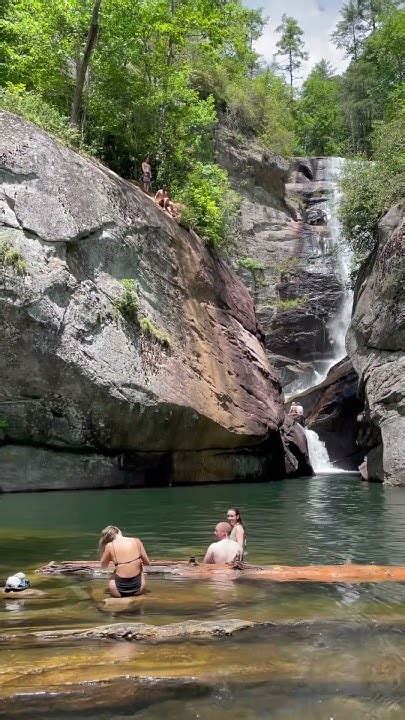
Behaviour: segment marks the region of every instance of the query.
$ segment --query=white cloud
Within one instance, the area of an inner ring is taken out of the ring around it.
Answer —
[[[276,28],[281,22],[283,12],[296,18],[304,33],[305,48],[309,54],[309,60],[303,64],[299,71],[301,77],[300,82],[306,77],[312,67],[323,58],[329,61],[337,71],[341,72],[348,66],[348,60],[344,57],[344,53],[332,44],[330,36],[339,19],[340,0],[244,0],[246,5],[252,8],[262,8],[264,16],[269,18],[263,34],[256,44],[256,51],[263,56],[266,61],[271,62],[277,49],[275,45],[280,36],[275,32]]]

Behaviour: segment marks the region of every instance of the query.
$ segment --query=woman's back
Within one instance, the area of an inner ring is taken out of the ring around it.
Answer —
[[[138,575],[142,570],[142,562],[141,557],[142,549],[142,545],[139,539],[122,536],[117,536],[112,542],[108,544],[107,548],[110,552],[111,557],[115,565],[115,574],[121,577],[128,578]]]

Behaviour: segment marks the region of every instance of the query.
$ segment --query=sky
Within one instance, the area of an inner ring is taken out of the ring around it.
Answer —
[[[280,23],[283,12],[297,19],[304,32],[305,47],[310,57],[299,70],[300,79],[297,84],[301,84],[313,66],[324,57],[339,73],[346,68],[348,61],[344,56],[344,51],[339,50],[331,43],[330,36],[339,19],[339,10],[343,4],[343,0],[243,0],[247,6],[253,8],[262,8],[264,16],[269,18],[262,37],[258,40],[255,49],[260,54],[268,61],[272,61],[279,35],[274,32],[276,28]]]

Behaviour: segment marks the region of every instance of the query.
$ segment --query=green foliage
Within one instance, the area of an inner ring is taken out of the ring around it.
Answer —
[[[46,131],[54,135],[67,145],[77,148],[80,144],[80,135],[68,125],[68,118],[62,115],[39,95],[32,91],[27,91],[23,84],[15,85],[8,83],[5,88],[0,88],[0,109],[6,110],[21,116],[31,121]]]
[[[243,268],[249,270],[253,272],[260,271],[264,269],[264,264],[260,261],[258,261],[250,257],[245,257],[238,260],[238,265]]]
[[[301,264],[301,259],[295,256],[290,256],[292,257],[287,257],[278,263],[274,264],[273,267],[277,274],[278,274],[282,277],[290,278],[291,276],[295,276]]]
[[[169,348],[171,345],[171,341],[169,335],[164,331],[157,327],[149,317],[147,316],[141,318],[139,323],[142,331],[144,333],[149,337],[157,342],[164,347]]]
[[[6,240],[0,240],[0,268],[8,268],[20,276],[27,274],[27,263],[20,252],[12,246],[10,242]]]
[[[362,41],[366,32],[363,20],[362,4],[361,0],[351,0],[343,5],[340,14],[342,19],[338,23],[336,29],[331,37],[338,48],[344,48],[347,55],[357,61],[360,51]]]
[[[346,138],[346,129],[340,105],[340,82],[327,62],[322,59],[313,69],[303,85],[302,92],[297,104],[297,132],[301,148],[305,154],[320,155],[340,155],[344,153]]]
[[[270,148],[273,152],[288,156],[292,155],[295,142],[294,129],[294,123],[291,111],[291,100],[289,91],[283,79],[278,77],[270,68],[257,73],[253,78],[245,78],[229,86],[227,97],[227,123],[233,130],[255,138],[265,148]]]
[[[32,120],[70,144],[91,147],[102,160],[122,175],[139,177],[141,161],[147,153],[151,156],[154,186],[168,185],[174,198],[187,194],[193,222],[216,244],[222,242],[227,221],[230,196],[224,178],[213,178],[214,185],[225,187],[226,202],[222,202],[206,186],[207,169],[203,174],[201,167],[212,167],[214,155],[213,130],[217,121],[217,111],[223,112],[231,98],[234,88],[245,83],[254,75],[257,57],[251,46],[264,25],[260,12],[246,8],[241,0],[103,0],[100,15],[100,32],[91,61],[83,98],[82,126],[78,134],[73,134],[68,125],[79,62],[82,56],[94,0],[15,0],[6,4],[2,26],[0,84],[9,84],[3,99],[4,106]],[[283,115],[271,121],[268,112],[271,139],[277,135],[272,129],[276,121],[281,130],[288,126]],[[191,175],[192,184],[200,174],[202,185],[199,194],[195,185],[190,189],[186,186]],[[292,142],[274,139],[281,149]],[[207,223],[202,221],[207,209]]]
[[[232,230],[238,204],[238,196],[231,188],[226,172],[214,164],[204,164],[198,161],[188,175],[185,186],[178,193],[179,200],[184,204],[183,219],[213,247],[219,247],[225,244],[229,238]]]
[[[250,257],[243,257],[238,260],[239,267],[250,271],[252,275],[253,280],[256,286],[262,287],[267,285],[264,273],[265,266],[262,262]]]
[[[266,304],[266,307],[270,308],[274,308],[280,312],[286,312],[302,308],[307,304],[308,300],[309,299],[305,296],[301,297],[284,299],[274,299],[274,301],[271,301]]]
[[[8,429],[9,425],[8,421],[4,419],[0,418],[0,431],[5,431]]]
[[[345,236],[353,248],[356,267],[373,248],[378,236],[378,221],[385,210],[405,194],[405,105],[394,118],[384,123],[376,123],[372,140],[374,162],[357,160],[347,164],[342,180],[343,198],[340,211]]]
[[[348,149],[353,153],[363,153],[372,154],[371,137],[375,120],[387,120],[396,111],[398,94],[403,86],[404,69],[403,58],[403,49],[405,41],[405,11],[395,10],[396,3],[383,0],[363,0],[359,11],[361,33],[356,36],[356,51],[353,45],[353,34],[349,27],[347,52],[353,58],[339,85],[339,103],[346,127]]]
[[[134,321],[137,320],[139,307],[139,297],[137,291],[137,284],[135,280],[131,279],[122,279],[122,285],[124,290],[122,296],[114,301],[114,304],[124,317],[130,321]]]

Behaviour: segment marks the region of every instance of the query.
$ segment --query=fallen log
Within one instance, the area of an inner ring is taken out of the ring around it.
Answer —
[[[236,563],[232,565],[209,565],[199,564],[194,561],[160,561],[144,567],[145,572],[149,575],[171,576],[196,579],[208,579],[221,576],[231,579],[243,578],[257,580],[267,580],[278,582],[354,583],[405,582],[405,566],[358,565],[349,563],[336,565],[283,566],[279,565],[267,566],[258,566],[241,563]],[[92,578],[108,576],[114,568],[113,564],[103,571],[98,561],[77,561],[51,562],[35,571],[40,574],[63,575],[78,575]]]

